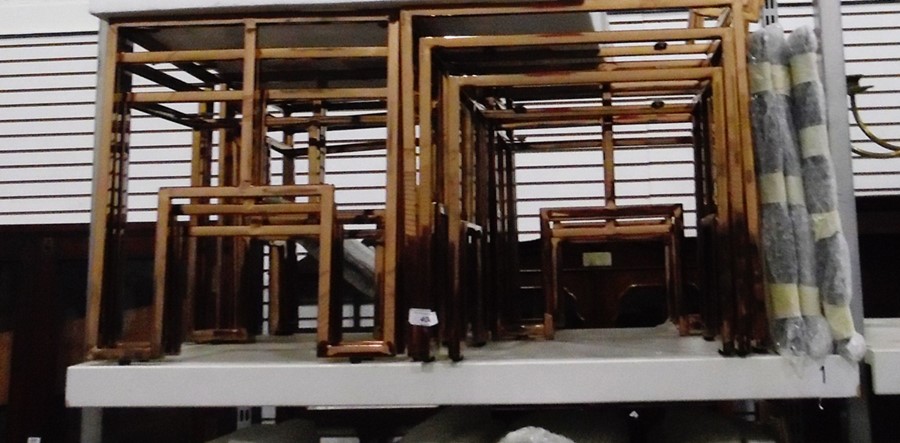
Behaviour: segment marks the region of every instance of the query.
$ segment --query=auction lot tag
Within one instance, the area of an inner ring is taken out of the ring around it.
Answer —
[[[411,308],[409,311],[408,321],[410,325],[419,326],[424,326],[428,327],[438,325],[438,318],[436,312],[429,309]]]

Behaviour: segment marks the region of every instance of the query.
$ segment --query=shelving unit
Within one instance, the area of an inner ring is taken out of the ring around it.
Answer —
[[[412,362],[405,356],[350,363],[346,359],[324,360],[316,357],[316,344],[313,336],[301,335],[288,338],[260,337],[256,343],[236,345],[184,345],[180,354],[157,361],[121,365],[114,362],[88,362],[68,368],[65,400],[70,407],[86,408],[135,407],[194,407],[255,405],[355,408],[391,406],[411,407],[467,404],[510,405],[816,398],[842,398],[858,396],[860,389],[859,366],[832,355],[821,364],[771,355],[726,358],[720,355],[721,343],[697,337],[679,337],[671,326],[649,329],[560,330],[553,341],[518,341],[492,342],[481,348],[467,348],[464,361],[453,363],[443,354],[433,363]],[[92,1],[95,12],[107,19],[129,16],[120,1]],[[871,364],[897,364],[888,358],[900,359],[900,351],[881,351],[873,342],[867,360]],[[274,8],[274,2],[232,1],[216,13],[234,13],[254,7]],[[130,4],[136,9],[147,8],[141,15],[152,15],[160,9]],[[841,173],[850,175],[849,156]],[[175,7],[174,2],[157,2],[160,7]],[[847,235],[855,236],[855,224],[850,224]],[[900,331],[900,322],[891,325],[895,335]],[[893,382],[900,393],[900,375]],[[295,6],[301,2],[279,2]]]
[[[316,358],[313,336],[287,339],[269,339],[248,345],[186,345],[180,355],[166,358],[163,362],[139,363],[123,366],[110,362],[89,362],[69,368],[66,398],[71,407],[135,407],[168,406],[185,407],[255,405],[359,407],[480,404],[499,405],[801,398],[855,397],[859,388],[858,366],[833,355],[820,366],[808,361],[794,361],[772,355],[755,355],[744,358],[724,358],[718,354],[719,344],[696,337],[680,338],[670,326],[649,329],[561,330],[554,341],[519,341],[493,342],[482,348],[467,348],[465,361],[453,364],[445,356],[433,363],[409,362],[407,357],[350,364],[345,360],[328,361]]]

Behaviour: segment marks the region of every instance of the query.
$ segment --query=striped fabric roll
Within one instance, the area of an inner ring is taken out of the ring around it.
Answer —
[[[851,272],[848,246],[842,231],[838,210],[836,184],[833,164],[831,160],[826,121],[826,105],[817,62],[817,40],[811,27],[803,27],[794,31],[787,40],[790,53],[792,112],[799,140],[805,199],[810,216],[814,243],[816,277],[825,315],[835,341],[835,350],[846,358],[856,361],[862,358],[865,351],[864,340],[855,330],[849,306],[851,295]]]
[[[778,117],[784,119],[788,127],[787,134],[782,153],[788,212],[793,232],[797,272],[797,280],[800,311],[803,318],[803,334],[802,341],[809,356],[819,361],[833,352],[831,332],[825,319],[822,314],[822,305],[816,279],[814,241],[811,229],[811,222],[806,204],[799,147],[791,113],[791,91],[790,56],[784,37],[784,31],[780,25],[774,23],[765,29],[769,41],[768,50],[768,59],[771,64],[773,83],[778,109],[784,112]]]
[[[773,71],[770,55],[784,47],[783,33],[772,33],[761,30],[751,35],[749,68],[751,95],[751,114],[754,140],[756,169],[760,200],[761,226],[761,240],[765,274],[765,285],[771,321],[770,325],[773,341],[777,351],[782,354],[802,355],[806,353],[803,337],[796,242],[789,210],[788,186],[785,179],[784,154],[793,140],[788,113],[788,103],[783,94],[776,90],[783,82]]]

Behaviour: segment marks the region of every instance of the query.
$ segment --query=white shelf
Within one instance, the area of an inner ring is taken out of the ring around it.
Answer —
[[[875,394],[884,395],[895,395],[900,394],[900,318],[883,318],[879,319],[865,319],[865,335],[868,349],[865,360],[871,366],[873,390]]]
[[[140,363],[123,366],[110,362],[90,362],[68,368],[66,400],[71,407],[229,406],[250,405],[359,407],[476,404],[533,404],[797,398],[856,397],[859,385],[858,366],[833,355],[821,366],[770,355],[756,355],[745,358],[719,356],[717,342],[707,342],[699,337],[678,338],[670,327],[653,329],[560,331],[557,340],[493,342],[481,349],[466,349],[464,362],[453,363],[444,358],[432,363],[415,363],[399,357],[353,364],[346,361],[325,361],[315,358],[312,337],[270,340],[248,345],[185,345],[182,354],[160,362]]]

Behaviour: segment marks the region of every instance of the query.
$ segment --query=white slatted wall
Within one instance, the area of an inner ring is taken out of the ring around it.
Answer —
[[[865,74],[861,84],[874,86],[869,92],[857,96],[857,104],[861,111],[861,116],[875,134],[892,143],[900,145],[900,1],[844,1],[842,7],[846,68],[847,74]],[[900,194],[900,158],[888,159],[861,158],[854,155],[853,167],[855,193],[859,196]],[[783,1],[779,8],[780,20],[787,30],[811,22],[809,2]],[[875,152],[888,152],[869,141],[855,124],[848,112],[851,125],[851,141],[856,147]]]
[[[95,33],[0,36],[0,224],[88,223],[89,210],[97,52]],[[874,86],[871,93],[858,97],[864,118],[881,137],[900,144],[900,2],[845,1],[843,8],[848,73],[866,74],[863,84]],[[189,141],[188,131],[166,122],[137,116],[133,124],[129,219],[137,221],[154,221],[155,194],[158,187],[187,184],[188,168],[185,148]],[[693,170],[688,149],[676,149],[665,152],[624,154],[616,159],[624,164],[617,171],[622,196],[655,203],[682,201],[692,210],[690,181]],[[354,184],[361,180],[373,180],[369,191],[342,192],[339,198],[349,206],[370,207],[383,202],[383,184],[373,177],[383,177],[383,153],[377,152],[328,163],[333,180]],[[900,194],[900,159],[884,160],[854,159],[855,188],[858,195]],[[809,4],[782,0],[778,11],[787,30],[811,21]],[[538,169],[528,170],[529,159],[523,155],[519,160],[522,191],[544,184],[548,178]],[[535,221],[528,201],[522,202],[522,229],[527,231]],[[613,29],[641,26],[639,18],[612,19]],[[853,142],[864,149],[877,150],[856,128],[852,128]],[[552,184],[544,192],[552,192]]]

